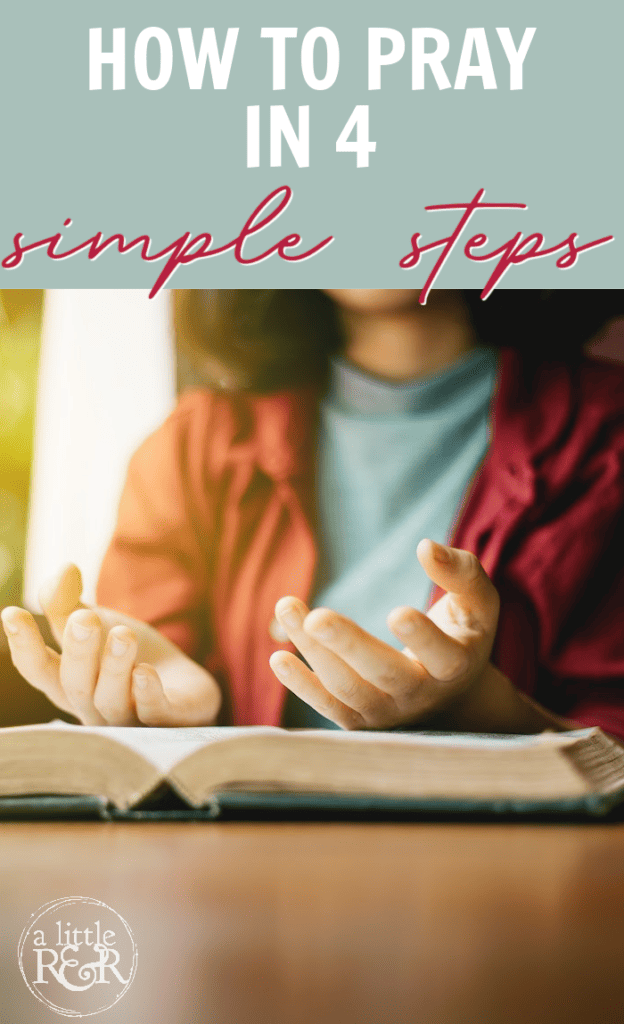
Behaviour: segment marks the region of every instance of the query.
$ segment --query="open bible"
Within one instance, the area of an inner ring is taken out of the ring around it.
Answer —
[[[506,736],[413,732],[345,732],[330,730],[287,730],[269,727],[128,728],[75,726],[55,721],[46,725],[0,729],[0,813],[22,808],[59,809],[84,806],[99,809],[103,816],[150,816],[166,805],[187,809],[186,816],[215,817],[225,809],[292,809],[399,810],[434,812],[571,813],[603,814],[624,798],[624,749],[595,728],[559,733],[548,732],[527,736]]]

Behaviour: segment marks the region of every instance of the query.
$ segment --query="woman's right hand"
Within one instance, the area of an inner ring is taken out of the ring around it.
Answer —
[[[32,615],[24,609],[12,606],[3,610],[2,619],[14,665],[29,684],[40,690],[58,707],[88,725],[124,725],[177,726],[214,724],[221,704],[221,693],[215,678],[149,625],[108,609],[88,607],[81,603],[82,581],[78,567],[71,565],[64,569],[57,580],[42,592],[40,600],[54,636],[62,650],[61,654],[47,647]]]

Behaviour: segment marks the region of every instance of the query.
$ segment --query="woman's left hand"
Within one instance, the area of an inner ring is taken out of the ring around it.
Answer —
[[[498,621],[499,595],[474,554],[425,540],[418,545],[418,559],[432,581],[447,591],[426,614],[407,607],[395,608],[388,617],[388,627],[405,645],[402,652],[367,633],[348,618],[323,607],[309,612],[304,603],[293,597],[283,597],[276,606],[276,617],[285,632],[311,668],[290,652],[278,651],[270,659],[271,666],[280,681],[316,710],[345,729],[389,729],[433,720],[436,728],[513,731],[516,716],[521,719],[525,707],[517,690],[489,661]]]

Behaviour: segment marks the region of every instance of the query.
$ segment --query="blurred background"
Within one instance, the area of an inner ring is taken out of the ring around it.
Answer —
[[[7,290],[0,294],[0,602],[3,606],[21,601],[22,572],[31,466],[37,372],[41,333],[43,292],[32,290]]]
[[[23,603],[36,613],[38,588],[70,560],[81,566],[85,583],[85,601],[93,600],[98,567],[112,529],[128,460],[138,444],[169,414],[181,386],[198,383],[187,365],[176,359],[170,326],[169,297],[165,292],[148,302],[146,290],[5,290],[0,292],[0,607]],[[46,720],[59,714],[48,702],[19,679],[11,665],[4,633],[0,630],[0,726]],[[589,346],[591,352],[602,357],[624,361],[624,319],[612,322]]]
[[[27,291],[8,290],[0,292],[0,607],[21,603],[37,614],[39,588],[71,560],[83,570],[85,601],[93,602],[98,568],[114,526],[117,506],[129,458],[145,437],[163,421],[175,403],[177,381],[167,293],[150,302],[144,290],[79,290]],[[0,629],[0,727],[49,719],[59,714],[44,698],[22,682],[12,668],[4,633]]]

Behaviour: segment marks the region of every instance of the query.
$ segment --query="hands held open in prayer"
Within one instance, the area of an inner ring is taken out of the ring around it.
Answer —
[[[388,729],[423,724],[437,728],[473,731],[533,731],[547,724],[489,660],[498,621],[498,593],[473,554],[425,540],[418,546],[418,558],[431,580],[446,591],[426,615],[409,607],[395,608],[388,617],[389,628],[405,645],[402,652],[374,637],[343,616],[324,608],[310,612],[298,598],[282,597],[275,613],[285,633],[305,658],[307,665],[288,650],[274,653],[269,663],[280,681],[319,712],[345,729]],[[62,654],[47,647],[31,614],[20,608],[5,608],[2,617],[14,664],[28,682],[45,693],[57,706],[87,724],[175,726],[214,723],[222,697],[215,678],[150,626],[107,609],[85,607],[80,601],[82,585],[79,569],[70,565],[42,596],[42,605]]]
[[[88,725],[135,725],[168,726],[210,724],[215,720],[221,704],[221,691],[210,674],[149,625],[104,608],[88,608],[81,603],[82,580],[78,568],[70,564],[40,596],[41,603],[55,638],[62,650],[62,655],[47,647],[32,615],[22,608],[5,608],[2,618],[14,665],[25,679],[61,709]]]
[[[345,729],[388,729],[426,723],[441,729],[513,731],[524,726],[528,707],[511,683],[489,661],[500,611],[498,594],[475,555],[424,539],[418,546],[418,558],[431,580],[446,591],[426,615],[409,607],[396,608],[388,614],[388,627],[405,645],[402,652],[376,638],[339,613],[320,608],[310,612],[302,602],[292,597],[283,597],[276,606],[277,620],[308,665],[289,651],[276,652],[269,661],[277,677],[302,700]]]

